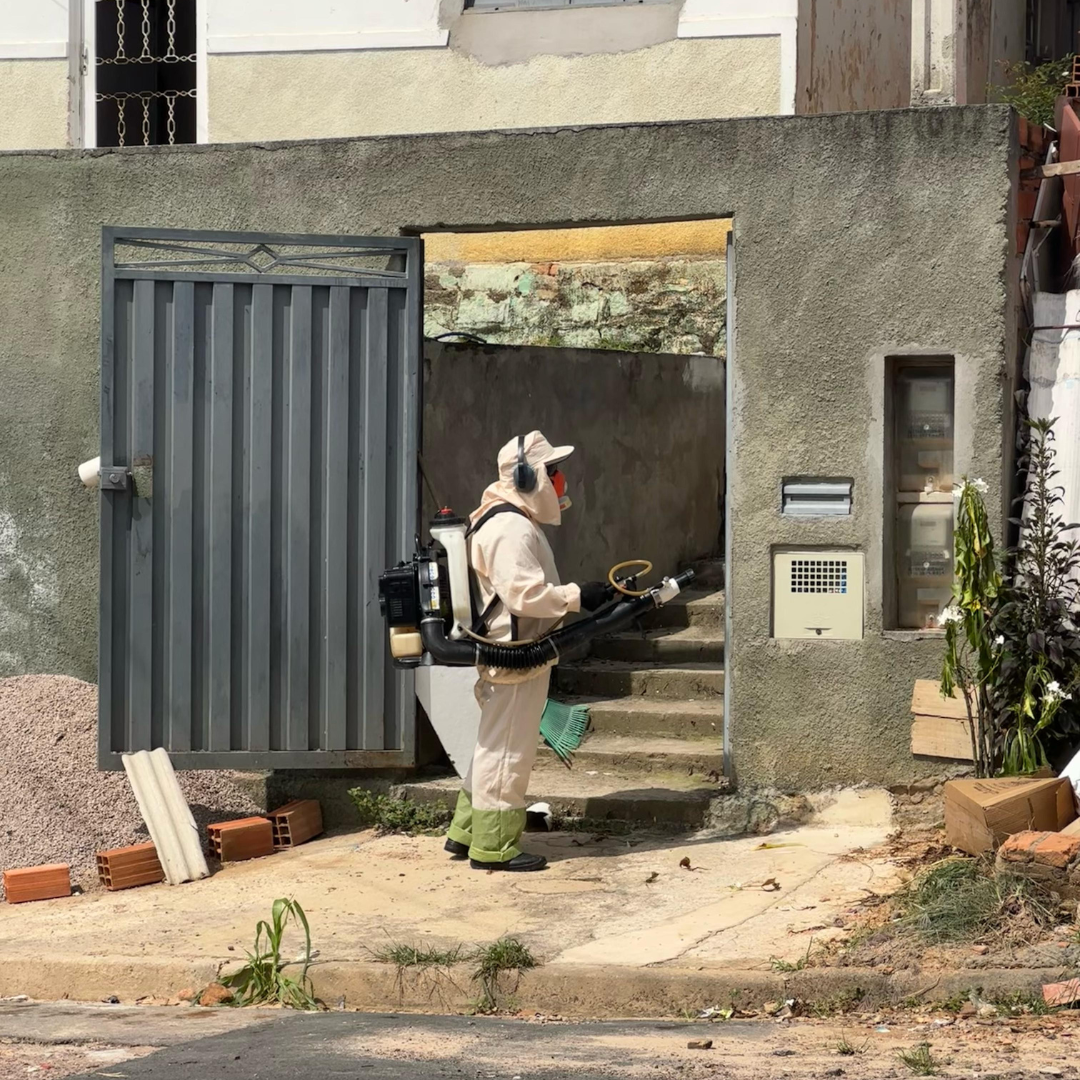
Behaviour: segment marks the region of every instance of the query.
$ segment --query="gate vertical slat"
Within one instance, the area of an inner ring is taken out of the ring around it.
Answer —
[[[344,749],[348,655],[347,534],[347,507],[349,424],[349,398],[350,360],[350,297],[348,289],[333,286],[330,290],[328,342],[324,386],[324,405],[322,498],[323,518],[322,586],[324,621],[321,637],[321,724],[328,749]]]
[[[387,395],[389,318],[387,290],[371,289],[368,295],[367,318],[362,339],[363,363],[366,379],[361,402],[363,414],[365,477],[362,516],[364,535],[359,619],[363,648],[359,657],[363,698],[362,744],[364,748],[382,746],[384,739],[385,682],[385,651],[378,624],[381,620],[377,596],[377,567],[386,566],[386,516],[377,509],[386,506],[387,488]]]
[[[285,717],[286,749],[306,750],[309,739],[310,581],[311,393],[312,327],[312,288],[297,286],[291,290],[291,341],[288,355],[285,511],[287,517],[285,565],[285,603],[287,638],[285,664]]]
[[[207,367],[211,382],[208,424],[208,482],[210,486],[208,519],[204,542],[204,555],[208,568],[207,622],[209,751],[228,751],[231,745],[232,598],[233,460],[234,368],[234,290],[232,284],[218,283],[213,286],[211,317],[211,353]]]
[[[99,759],[113,751],[114,727],[114,711],[117,705],[113,682],[119,665],[113,646],[118,612],[114,603],[116,588],[113,571],[117,542],[124,530],[117,529],[115,496],[105,496],[100,508],[99,563],[100,584],[98,660],[99,682],[99,712],[98,749]],[[127,366],[122,358],[119,364],[116,354],[118,313],[124,306],[117,289],[113,272],[114,246],[110,235],[103,236],[102,267],[102,302],[101,345],[102,355],[99,415],[101,462],[112,463],[115,458],[115,432],[117,372]],[[125,282],[124,287],[130,290],[131,283]]]
[[[169,389],[168,407],[171,432],[167,518],[169,557],[165,569],[168,593],[164,656],[166,665],[165,706],[168,745],[178,751],[191,750],[192,698],[192,662],[193,464],[194,285],[190,282],[178,282],[173,286],[172,323],[173,344],[171,371],[167,373]]]
[[[130,452],[134,475],[131,509],[128,604],[128,642],[127,727],[132,746],[149,746],[151,739],[153,662],[152,638],[153,626],[153,503],[151,499],[154,453],[155,282],[138,280],[133,288],[134,322],[132,337],[130,420],[131,437]]]
[[[248,750],[269,750],[270,665],[272,442],[273,338],[273,285],[257,284],[252,288],[251,327],[251,353],[248,380],[248,428],[245,450],[247,519],[245,524],[246,570],[244,597],[246,664],[243,707],[245,743]]]

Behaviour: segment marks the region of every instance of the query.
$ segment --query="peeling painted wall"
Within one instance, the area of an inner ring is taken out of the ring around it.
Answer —
[[[725,260],[668,260],[595,263],[427,264],[425,288],[425,333],[432,338],[449,331],[470,332],[490,342],[509,344],[725,356],[726,264]]]

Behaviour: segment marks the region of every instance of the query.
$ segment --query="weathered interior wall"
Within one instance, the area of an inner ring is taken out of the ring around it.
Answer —
[[[726,315],[726,250],[730,232],[729,218],[640,224],[473,233],[434,232],[425,236],[425,333],[432,337],[465,332],[492,343],[597,348],[676,354],[724,355]]]
[[[880,0],[872,4],[859,4],[844,0],[798,0],[798,24],[796,113],[808,114],[907,107],[911,96],[911,0]]]
[[[988,106],[786,118],[316,142],[304,144],[0,155],[0,321],[0,510],[19,569],[0,584],[0,645],[5,671],[52,671],[93,677],[96,646],[96,497],[78,488],[72,469],[97,451],[100,226],[106,224],[355,234],[735,216],[735,346],[726,368],[733,395],[727,464],[731,506],[729,716],[734,766],[740,783],[804,787],[860,781],[900,781],[920,772],[909,751],[911,686],[940,670],[941,640],[885,633],[882,623],[882,358],[916,349],[958,357],[958,468],[1003,490],[1004,373],[1014,365],[1014,339],[1007,336],[1007,211],[1015,134],[1008,109]],[[859,641],[779,642],[769,638],[772,544],[853,544],[866,554],[865,635]],[[806,473],[855,478],[854,514],[832,522],[783,520],[778,509],[781,478]],[[593,422],[597,431],[633,432],[634,415],[611,416],[597,400]],[[639,514],[669,513],[663,488],[640,484]],[[536,391],[528,375],[509,384],[520,402]],[[989,507],[994,528],[1002,526],[1003,505]]]
[[[434,337],[450,332],[469,332],[493,343],[707,355],[723,358],[725,347],[726,262],[722,259],[599,262],[593,263],[425,264],[425,334]]]
[[[573,504],[560,527],[547,530],[564,581],[604,578],[610,566],[634,557],[653,561],[658,579],[687,561],[721,552],[720,505],[723,495],[725,385],[723,363],[711,357],[656,355],[570,349],[428,343],[425,347],[423,449],[426,470],[439,499],[464,515],[478,506],[483,489],[497,478],[497,450],[515,435],[540,428],[554,444],[573,444],[576,452],[564,467]],[[425,491],[424,521],[436,510]]]

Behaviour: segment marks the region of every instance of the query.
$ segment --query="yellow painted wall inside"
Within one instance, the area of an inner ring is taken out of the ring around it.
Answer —
[[[778,37],[677,39],[631,52],[570,57],[541,55],[522,63],[491,66],[449,49],[382,50],[299,53],[211,55],[208,67],[209,134],[213,143],[693,119],[775,114],[780,111],[780,53]]]
[[[68,146],[68,63],[66,59],[0,59],[0,150],[41,149],[61,148]]]
[[[731,219],[703,220],[607,226],[466,233],[429,233],[424,236],[426,263],[457,262],[471,264],[479,263],[602,262],[624,259],[646,260],[673,257],[702,258],[724,256],[731,227]]]

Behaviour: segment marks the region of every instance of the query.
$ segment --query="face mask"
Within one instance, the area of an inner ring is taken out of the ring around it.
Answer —
[[[557,468],[548,468],[548,474],[559,501],[559,508],[561,512],[565,512],[573,505],[567,493],[567,482],[563,473]]]

